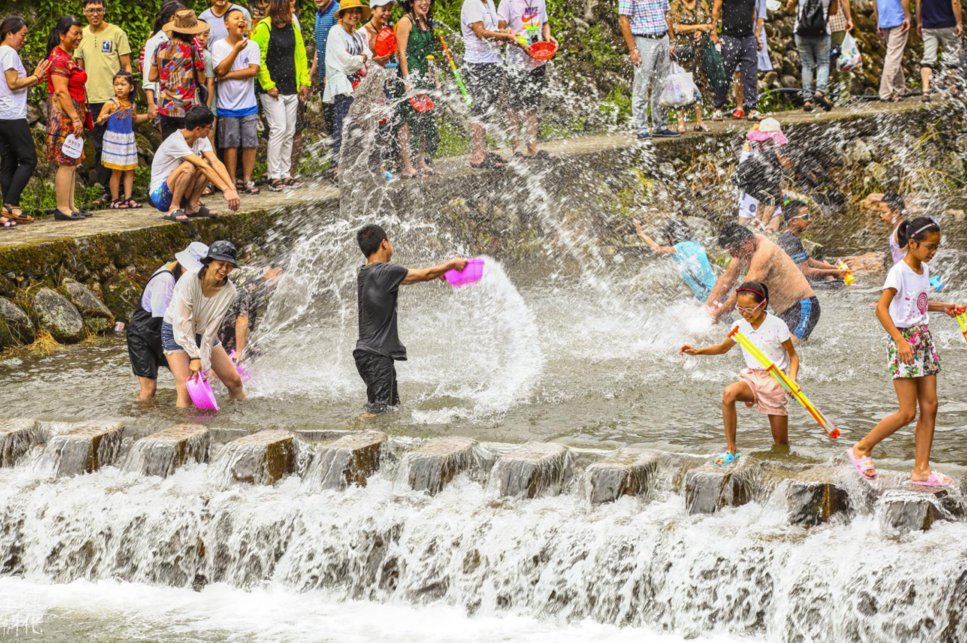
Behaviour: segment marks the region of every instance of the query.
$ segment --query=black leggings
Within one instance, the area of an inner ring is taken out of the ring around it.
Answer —
[[[31,177],[37,165],[37,158],[33,139],[26,119],[0,121],[0,170],[0,190],[2,190],[4,204],[19,206],[21,193]]]

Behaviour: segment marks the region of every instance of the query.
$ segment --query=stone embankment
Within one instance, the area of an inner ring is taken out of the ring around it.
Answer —
[[[874,483],[858,479],[846,461],[798,465],[744,456],[738,464],[723,469],[696,456],[660,452],[633,445],[611,452],[571,448],[555,443],[530,442],[522,445],[487,443],[460,437],[435,438],[422,441],[391,437],[376,431],[316,433],[269,429],[217,443],[209,429],[200,425],[178,425],[146,436],[114,420],[71,424],[14,419],[0,421],[0,466],[34,466],[45,475],[59,478],[88,474],[113,466],[146,476],[168,477],[185,465],[210,462],[207,476],[215,489],[238,484],[275,485],[290,475],[300,476],[318,490],[365,486],[374,475],[391,478],[399,489],[436,495],[459,476],[467,476],[485,486],[494,499],[529,499],[575,493],[597,506],[631,495],[646,503],[666,493],[681,497],[684,512],[691,515],[710,514],[753,503],[785,505],[789,526],[808,528],[832,522],[846,522],[859,515],[877,515],[885,529],[897,532],[927,530],[938,521],[967,520],[967,476],[949,489],[923,489],[909,484],[904,473],[884,471]]]

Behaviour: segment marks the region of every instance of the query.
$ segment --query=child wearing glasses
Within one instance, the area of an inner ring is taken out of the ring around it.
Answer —
[[[889,336],[887,343],[889,368],[899,403],[899,409],[881,420],[867,435],[848,450],[848,456],[856,471],[867,480],[877,478],[877,472],[871,456],[872,448],[915,419],[919,406],[920,412],[915,431],[915,460],[910,482],[914,485],[928,487],[943,487],[953,483],[950,477],[932,470],[929,462],[938,405],[936,376],[940,371],[940,361],[928,327],[929,311],[944,312],[953,318],[967,310],[967,306],[929,301],[930,283],[929,261],[935,256],[941,241],[940,227],[933,219],[922,217],[900,223],[897,233],[898,242],[906,254],[888,272],[876,310],[877,317]]]
[[[788,402],[784,388],[765,370],[760,362],[743,347],[742,351],[747,367],[740,372],[738,381],[726,387],[723,393],[722,406],[726,450],[714,463],[723,467],[732,464],[741,456],[736,443],[737,416],[736,403],[740,401],[768,416],[774,442],[779,445],[788,445]],[[784,321],[766,310],[769,294],[767,286],[761,282],[746,281],[736,289],[737,308],[742,318],[733,326],[766,356],[795,383],[798,375],[799,360],[790,331]],[[686,344],[681,347],[680,353],[690,355],[723,355],[737,343],[729,336],[721,344],[699,348]]]

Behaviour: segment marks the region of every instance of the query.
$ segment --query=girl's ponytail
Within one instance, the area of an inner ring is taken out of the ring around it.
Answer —
[[[930,217],[919,217],[910,221],[905,221],[901,222],[897,230],[897,239],[900,247],[905,248],[911,240],[920,242],[927,233],[933,231],[940,232],[940,225]]]

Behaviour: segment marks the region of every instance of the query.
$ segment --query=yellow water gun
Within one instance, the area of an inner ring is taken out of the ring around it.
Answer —
[[[842,261],[837,264],[837,268],[844,273],[843,281],[846,286],[852,285],[855,281],[855,277],[849,267],[845,262]]]
[[[967,342],[967,312],[957,315],[957,320],[965,339]]]
[[[796,401],[804,408],[832,439],[837,439],[841,431],[823,415],[811,402],[797,385],[747,338],[735,326],[728,335],[757,360],[772,377],[789,392]],[[967,336],[967,329],[964,334]]]

